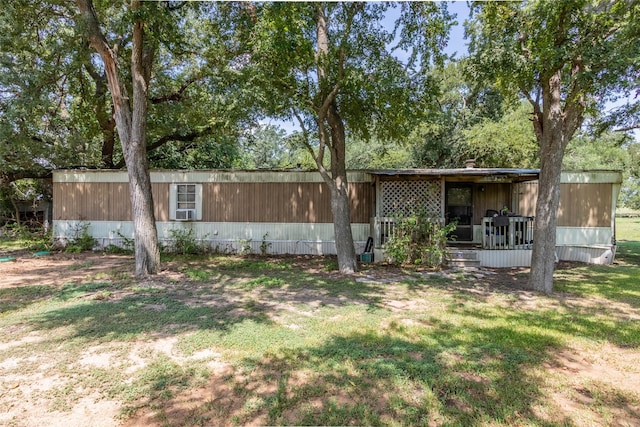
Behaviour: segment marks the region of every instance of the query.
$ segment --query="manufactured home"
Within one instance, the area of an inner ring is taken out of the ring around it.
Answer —
[[[358,251],[363,251],[369,238],[373,240],[374,260],[384,260],[384,244],[393,233],[395,217],[420,211],[440,222],[456,221],[456,228],[451,234],[452,262],[465,261],[488,267],[530,266],[539,171],[528,169],[491,169],[469,167],[460,169],[423,169],[352,171],[348,173],[353,237]],[[227,253],[248,248],[257,253],[266,248],[273,254],[335,254],[335,241],[330,204],[330,192],[316,171],[274,170],[265,171],[205,170],[189,171],[161,170],[150,172],[159,240],[168,244],[176,232],[192,230],[193,236],[213,248]],[[83,227],[97,240],[99,246],[118,245],[133,237],[127,173],[123,171],[101,170],[66,170],[53,173],[53,220],[54,238],[61,240],[70,239]],[[615,207],[622,179],[619,171],[563,172],[557,232],[557,259],[603,264],[612,263],[615,252]]]

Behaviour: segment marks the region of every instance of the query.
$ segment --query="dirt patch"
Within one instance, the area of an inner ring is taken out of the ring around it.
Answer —
[[[89,276],[98,276],[110,277],[119,272],[128,273],[133,262],[130,256],[108,255],[89,253],[74,254],[56,253],[38,257],[26,252],[20,252],[12,255],[17,261],[0,263],[0,288],[40,285],[41,286],[60,286],[67,282],[84,280]]]

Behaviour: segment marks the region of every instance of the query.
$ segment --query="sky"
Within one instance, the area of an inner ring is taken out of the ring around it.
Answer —
[[[467,52],[466,40],[464,40],[464,21],[469,17],[469,9],[466,1],[453,1],[451,2],[447,2],[449,12],[458,16],[456,18],[457,24],[451,29],[449,42],[444,51],[448,54],[452,54],[457,53],[456,57],[458,58]]]

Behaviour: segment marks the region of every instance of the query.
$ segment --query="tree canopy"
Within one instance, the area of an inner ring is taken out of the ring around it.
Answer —
[[[53,169],[81,167],[123,168],[124,160],[120,146],[104,67],[97,61],[77,21],[77,8],[71,3],[54,1],[40,2],[17,0],[6,4],[0,13],[0,165],[5,181],[27,177],[44,177]],[[244,81],[245,76],[238,72],[236,62],[241,53],[232,29],[242,21],[232,21],[234,4],[173,3],[160,7],[159,14],[146,16],[157,52],[153,59],[149,95],[147,148],[152,166],[171,164],[171,155],[197,158],[201,165],[230,167],[228,141],[236,141],[246,127],[255,122],[259,114],[247,106],[251,92]],[[96,12],[107,34],[115,41],[114,49],[120,61],[127,61],[131,52],[131,37],[125,25],[133,19],[131,9],[118,4],[98,3]],[[206,162],[206,149],[195,155],[201,141],[210,148],[220,144],[222,149]]]
[[[497,82],[505,92],[517,93],[529,102],[533,110],[532,123],[539,149],[541,170],[539,184],[530,282],[534,289],[552,292],[556,228],[556,214],[559,201],[560,173],[566,147],[588,114],[604,107],[604,103],[628,92],[637,82],[637,74],[640,69],[640,45],[637,41],[640,35],[640,3],[614,0],[569,0],[563,1],[533,0],[529,1],[474,3],[474,16],[468,26],[472,59],[472,75],[486,81]]]
[[[384,3],[319,2],[315,3],[265,3],[256,8],[256,23],[250,34],[253,83],[258,90],[267,110],[276,117],[296,119],[301,130],[299,140],[308,151],[324,181],[330,189],[339,268],[341,272],[349,273],[358,269],[351,231],[346,164],[347,137],[368,141],[374,136],[382,140],[397,140],[407,136],[416,120],[426,110],[427,100],[433,91],[428,70],[434,58],[438,58],[439,48],[446,40],[449,18],[444,5],[433,3],[406,3],[395,28],[399,31],[399,47],[408,50],[408,63],[404,64],[390,49],[396,37],[394,29],[385,28],[382,22],[390,6]]]

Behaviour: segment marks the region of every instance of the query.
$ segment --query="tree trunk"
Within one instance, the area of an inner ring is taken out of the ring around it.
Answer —
[[[534,232],[533,236],[534,242],[532,253],[530,280],[530,286],[535,290],[550,294],[553,289],[553,275],[555,266],[556,250],[556,236],[557,214],[560,192],[560,181],[562,161],[562,153],[557,153],[549,147],[550,143],[541,146],[541,171],[538,184],[538,194],[536,208]]]
[[[350,204],[346,166],[346,135],[343,120],[339,113],[336,98],[339,88],[339,82],[331,87],[328,70],[325,68],[329,50],[328,26],[324,11],[325,4],[318,4],[316,10],[316,26],[318,42],[317,52],[318,74],[318,83],[320,91],[322,104],[317,113],[317,119],[320,147],[314,157],[320,173],[330,189],[335,241],[339,271],[344,274],[353,274],[358,268],[351,226]],[[331,167],[330,176],[323,166],[325,148],[329,148]],[[342,74],[340,69],[338,75]]]
[[[349,196],[346,185],[336,186],[330,186],[331,192],[331,204],[333,217],[335,241],[339,271],[344,274],[352,274],[358,270],[350,220],[350,203]]]
[[[550,294],[553,290],[553,275],[555,267],[557,214],[560,196],[560,182],[564,152],[569,141],[582,122],[582,114],[584,110],[584,99],[579,96],[571,96],[564,100],[564,109],[562,94],[562,75],[559,69],[542,81],[543,110],[538,106],[534,105],[534,127],[540,147],[541,170],[539,179],[534,230],[534,243],[532,252],[531,271],[529,281],[530,286],[535,290]]]
[[[135,236],[136,275],[156,274],[160,263],[160,256],[157,238],[152,191],[146,148],[146,126],[148,103],[148,85],[151,75],[152,53],[145,48],[144,35],[144,25],[139,19],[134,24],[131,66],[133,95],[133,107],[131,125],[131,138],[128,145],[128,149],[125,153],[130,185],[130,193]],[[140,1],[132,1],[132,9],[139,9]]]
[[[344,274],[353,274],[358,268],[356,255],[351,226],[350,201],[348,189],[348,181],[346,169],[346,136],[343,122],[334,103],[329,110],[327,118],[330,130],[332,143],[330,148],[331,158],[331,172],[333,184],[331,194],[332,198],[331,202],[334,226],[334,231],[339,270]]]
[[[85,25],[90,44],[100,55],[103,61],[109,88],[112,98],[116,125],[123,150],[128,172],[135,242],[135,274],[139,277],[157,273],[160,260],[155,221],[146,147],[146,125],[148,84],[150,77],[151,56],[144,51],[144,25],[139,19],[134,23],[131,65],[131,70],[133,93],[133,106],[130,105],[125,85],[120,81],[116,54],[109,46],[100,28],[91,0],[76,0]],[[132,1],[132,9],[140,8],[139,1]]]

